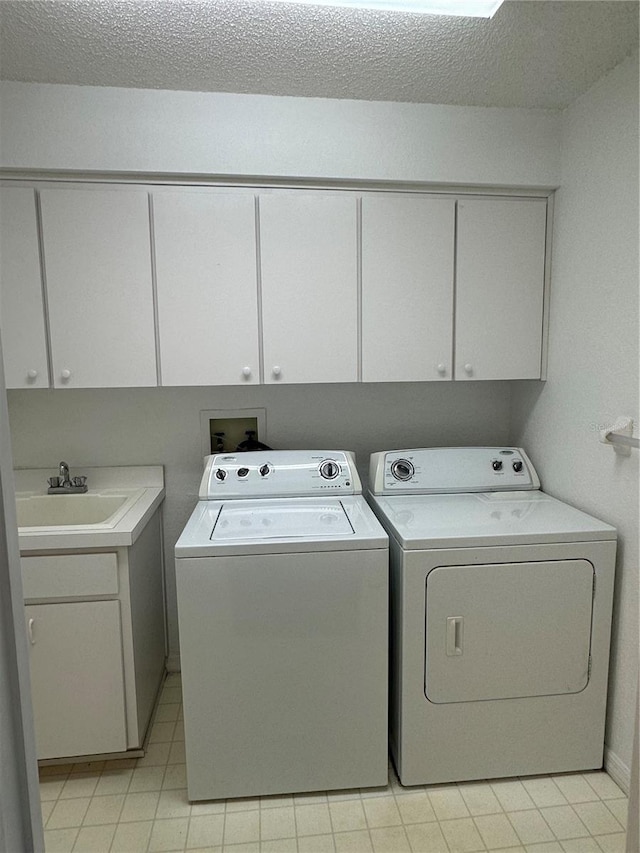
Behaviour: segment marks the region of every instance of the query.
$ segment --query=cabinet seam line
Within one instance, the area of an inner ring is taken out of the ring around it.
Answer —
[[[363,266],[362,251],[362,196],[356,197],[356,266],[357,288],[357,303],[356,303],[357,315],[357,382],[363,382],[363,354],[362,350],[363,342],[362,303],[363,280],[362,277]]]
[[[456,351],[457,297],[457,291],[458,257],[457,253],[458,245],[458,219],[459,201],[456,199],[454,203],[454,223],[453,246],[453,251],[452,312],[452,332],[450,357],[451,361],[451,380],[457,379],[457,372],[455,359]]]
[[[264,385],[265,381],[264,358],[264,339],[263,316],[263,296],[262,292],[261,257],[260,211],[260,198],[258,194],[254,194],[255,229],[256,291],[258,336],[258,361],[259,383]]]
[[[540,370],[540,380],[547,380],[550,312],[552,257],[552,242],[554,211],[554,196],[549,196],[546,200],[545,235],[543,293],[541,347]]]
[[[38,250],[40,269],[40,278],[43,312],[45,340],[45,345],[47,361],[48,387],[54,388],[53,365],[53,354],[50,325],[50,313],[46,272],[44,238],[43,227],[42,206],[40,190],[35,189],[36,220],[38,243]]]
[[[156,362],[156,381],[158,387],[162,387],[162,370],[160,346],[159,312],[157,286],[157,272],[155,242],[155,226],[153,200],[153,193],[147,192],[148,202],[149,229],[150,247],[150,264],[152,295],[153,308],[154,338]]]

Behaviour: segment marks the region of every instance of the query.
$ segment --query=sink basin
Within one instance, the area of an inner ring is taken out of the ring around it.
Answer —
[[[106,525],[114,516],[121,517],[118,511],[140,494],[137,492],[135,496],[128,494],[114,494],[36,495],[16,498],[18,528],[85,526]]]

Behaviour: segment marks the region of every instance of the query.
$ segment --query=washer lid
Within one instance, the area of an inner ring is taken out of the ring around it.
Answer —
[[[199,501],[175,546],[175,557],[229,556],[295,552],[388,549],[388,536],[362,495],[339,498],[271,498],[264,500]]]
[[[384,526],[405,549],[425,549],[520,544],[553,543],[616,539],[616,529],[569,505],[538,491],[528,491],[416,496],[404,495],[371,497],[371,503]]]
[[[212,541],[247,540],[258,540],[286,538],[318,538],[354,535],[354,531],[341,502],[286,500],[254,501],[246,500],[223,504],[210,537]]]

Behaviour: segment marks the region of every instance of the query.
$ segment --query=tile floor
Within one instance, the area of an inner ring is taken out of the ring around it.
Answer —
[[[190,805],[187,800],[180,675],[168,675],[156,713],[145,758],[41,768],[41,791],[47,853],[58,851],[153,853],[176,851],[231,853],[421,853],[466,853],[501,850],[505,853],[623,853],[627,798],[606,773],[596,772],[403,789],[392,771],[387,788],[208,802]]]

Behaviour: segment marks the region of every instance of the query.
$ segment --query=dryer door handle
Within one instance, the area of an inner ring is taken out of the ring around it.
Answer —
[[[460,616],[449,616],[446,621],[446,656],[458,656],[463,654],[464,618]]]

